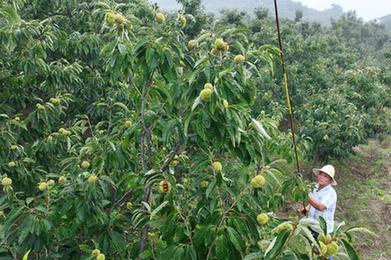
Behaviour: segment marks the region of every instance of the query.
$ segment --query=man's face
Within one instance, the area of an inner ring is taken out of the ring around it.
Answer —
[[[320,171],[317,175],[317,180],[319,185],[321,186],[325,186],[331,183],[332,182],[332,178],[328,175],[325,173]]]

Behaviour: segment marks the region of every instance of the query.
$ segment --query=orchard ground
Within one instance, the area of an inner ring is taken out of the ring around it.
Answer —
[[[355,148],[355,154],[348,160],[337,163],[338,176],[339,184],[336,188],[339,196],[339,204],[337,212],[337,219],[341,219],[345,220],[352,225],[361,225],[367,227],[379,236],[376,238],[364,235],[356,236],[359,253],[363,259],[375,259],[380,260],[391,259],[391,242],[390,238],[391,226],[391,136],[382,140],[370,140],[367,145],[361,145]]]

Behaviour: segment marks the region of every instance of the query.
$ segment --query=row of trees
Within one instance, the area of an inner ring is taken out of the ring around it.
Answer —
[[[300,15],[294,20],[285,19],[281,20],[282,32],[282,37],[287,64],[288,76],[299,134],[303,139],[299,141],[311,140],[311,148],[307,150],[307,157],[320,161],[348,156],[351,152],[351,148],[358,144],[366,141],[369,137],[386,135],[390,133],[390,109],[391,105],[389,72],[390,56],[390,33],[385,27],[374,22],[364,23],[353,11],[344,15],[338,20],[333,20],[331,27],[323,27],[317,23],[302,21]],[[250,41],[259,44],[268,44],[272,43],[277,46],[276,30],[274,16],[269,14],[266,9],[258,9],[255,13],[255,19],[251,19],[246,13],[231,10],[226,10],[216,23],[229,24],[249,30]],[[285,102],[279,65],[276,65],[276,77],[269,78],[258,85],[258,89],[265,94],[259,98],[259,106],[254,107],[256,111],[263,110],[271,114],[278,110],[275,104],[270,104],[270,99],[277,102],[280,106],[285,107]]]
[[[354,259],[358,257],[352,245],[351,233],[359,229],[339,225],[332,236],[314,240],[309,231],[309,226],[322,232],[326,226],[307,219],[281,219],[274,213],[288,200],[305,201],[308,191],[307,186],[299,176],[282,172],[283,160],[291,157],[290,135],[284,132],[285,114],[282,90],[279,86],[279,50],[274,46],[272,21],[263,10],[257,11],[257,18],[248,24],[234,13],[217,20],[203,12],[198,1],[182,1],[184,12],[167,14],[145,1],[28,1],[4,1],[0,5],[0,117],[0,172],[3,190],[0,197],[0,255],[10,258],[21,258],[28,251],[32,258],[90,259],[94,258],[201,259],[311,258],[313,245],[319,247],[323,256],[341,254]],[[322,51],[326,53],[327,41],[314,41],[325,29],[313,24],[285,21],[284,30],[290,66],[290,79],[295,90],[293,97],[299,122],[305,122],[306,127],[300,132],[302,157],[309,150],[321,157],[325,155],[337,156],[343,153],[323,149],[328,144],[343,151],[373,133],[384,132],[370,126],[371,115],[386,117],[378,108],[383,104],[385,110],[388,91],[380,92],[388,78],[383,74],[375,75],[366,68],[356,75],[343,69],[327,59],[336,59],[342,53],[338,51],[321,63]],[[328,76],[335,83],[345,80],[343,85],[329,83],[320,88],[320,82]],[[293,67],[300,57],[306,65]],[[327,111],[334,122],[325,120]],[[321,94],[320,89],[335,95]],[[362,96],[349,96],[350,91]],[[350,64],[340,57],[341,64]]]

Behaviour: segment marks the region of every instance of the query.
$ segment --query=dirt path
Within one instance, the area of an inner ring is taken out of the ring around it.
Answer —
[[[344,220],[350,225],[354,224],[364,226],[377,233],[379,237],[375,238],[365,235],[358,234],[355,236],[359,247],[359,252],[363,259],[374,260],[387,260],[391,259],[391,143],[390,138],[381,142],[374,140],[370,141],[368,145],[356,147],[355,150],[356,154],[352,159],[338,165],[337,170],[344,174],[339,176],[339,183],[337,190],[339,197],[339,209],[337,213],[337,218]]]

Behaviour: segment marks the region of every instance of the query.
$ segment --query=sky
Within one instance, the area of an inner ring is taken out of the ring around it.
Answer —
[[[373,20],[371,19],[379,18],[386,15],[391,14],[391,0],[294,0],[302,3],[302,4],[315,9],[322,10],[330,8],[332,3],[340,5],[343,8],[344,12],[351,10],[355,10],[358,16],[362,17],[366,21]]]

